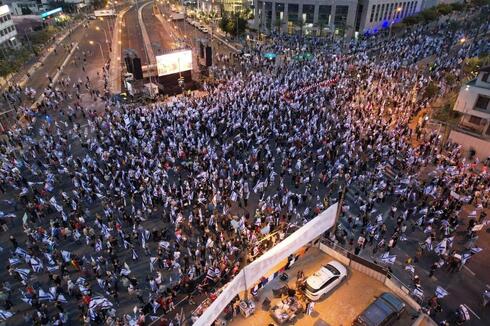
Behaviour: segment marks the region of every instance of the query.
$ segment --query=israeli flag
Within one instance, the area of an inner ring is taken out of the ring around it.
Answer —
[[[103,224],[102,223],[101,231],[103,235],[104,233],[105,238],[109,238],[111,235],[110,233],[111,229],[109,229],[107,225]]]
[[[417,297],[422,300],[424,299],[424,297],[423,290],[420,288],[416,287],[413,291],[412,294],[416,297]]]
[[[135,250],[136,249],[132,249],[132,258],[133,260],[137,260],[138,258],[138,256]]]
[[[412,275],[413,274],[415,273],[415,269],[413,265],[407,265],[405,268],[405,270],[409,271]]]
[[[62,212],[63,211],[63,207],[57,203],[57,202],[54,196],[49,200],[49,202],[58,212]]]
[[[126,264],[128,263],[124,263],[124,267],[121,269],[120,274],[121,275],[128,276],[131,272],[131,271],[128,265]]]
[[[29,273],[30,273],[30,270],[28,269],[16,269],[13,271],[17,272],[22,279],[23,281],[27,281]]]
[[[12,265],[16,265],[21,263],[21,260],[17,258],[9,258],[9,264]]]
[[[44,253],[44,255],[48,262],[48,265],[56,265],[56,263],[52,257],[52,255],[48,253]]]
[[[21,300],[26,303],[30,305],[32,305],[32,298],[28,297],[27,297],[25,292],[21,291]]]
[[[48,264],[47,269],[49,272],[54,272],[58,270],[59,268],[59,266],[49,266]]]
[[[439,286],[437,286],[435,293],[435,294],[439,299],[443,298],[448,295],[448,292],[443,288]]]
[[[381,261],[386,264],[394,264],[396,260],[396,255],[389,255],[387,251],[381,258]]]
[[[447,239],[445,238],[438,244],[437,245],[434,249],[434,250],[437,254],[441,255],[445,253],[447,249]]]
[[[102,251],[103,249],[102,242],[99,240],[98,240],[95,245],[95,251],[98,252]]]
[[[42,271],[43,269],[43,265],[41,260],[35,257],[32,257],[30,261],[31,266],[34,271],[34,272],[38,273]]]
[[[14,252],[14,253],[23,258],[27,261],[31,260],[30,259],[30,255],[23,249],[19,247],[17,247],[15,251]]]
[[[38,294],[39,301],[53,301],[55,298],[53,294],[49,292],[45,292],[42,288],[40,288]]]
[[[64,298],[63,294],[59,294],[56,300],[57,301],[63,303],[67,303],[67,301],[65,297]]]
[[[6,320],[13,316],[14,314],[12,312],[3,310],[0,310],[0,320]]]
[[[98,284],[101,289],[105,290],[105,281],[103,279],[99,278],[96,279]]]
[[[67,251],[63,250],[61,253],[63,258],[65,262],[70,262],[71,260],[71,253]]]
[[[472,248],[470,249],[471,253],[475,254],[480,252],[484,249],[477,247]]]
[[[470,253],[467,253],[463,254],[461,261],[462,261],[462,264],[465,264],[470,257],[471,259],[472,254]]]
[[[157,257],[150,257],[150,271],[153,272],[154,270],[154,266],[158,259]]]
[[[153,300],[149,303],[151,303],[153,310],[153,311],[155,315],[157,311],[160,306],[160,305],[157,301]]]

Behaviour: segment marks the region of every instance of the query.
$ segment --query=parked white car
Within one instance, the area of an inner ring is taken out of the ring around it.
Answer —
[[[305,282],[305,287],[304,291],[306,296],[313,301],[318,300],[327,294],[331,291],[344,280],[347,276],[347,268],[337,261],[332,261],[321,267],[317,272],[307,278]]]

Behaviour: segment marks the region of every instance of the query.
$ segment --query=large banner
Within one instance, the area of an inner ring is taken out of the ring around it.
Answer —
[[[193,326],[209,326],[218,318],[221,313],[236,295],[253,287],[265,273],[274,267],[284,259],[320,236],[335,224],[338,202],[320,214],[260,257],[245,267],[236,275],[234,279],[227,284],[222,292],[218,297],[204,312]]]
[[[180,72],[192,70],[192,50],[184,50],[182,51],[174,52],[162,55],[156,56],[156,59],[158,76],[163,76],[178,73]]]

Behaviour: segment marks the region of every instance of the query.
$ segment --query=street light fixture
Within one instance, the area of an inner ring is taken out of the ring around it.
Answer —
[[[101,44],[99,42],[95,42],[91,40],[89,42],[90,45],[98,44],[99,46],[99,47],[101,54],[102,57],[105,64],[105,58]]]
[[[393,19],[390,23],[389,28],[389,38],[391,38],[392,32],[392,25],[394,24],[396,17],[397,19],[399,14],[402,10],[402,7],[397,7],[396,9],[396,13],[394,18]]]
[[[106,44],[110,43],[108,41],[107,34],[105,30],[105,29],[102,28],[103,33],[104,31],[105,40]],[[98,26],[97,25],[95,29],[98,31],[99,31],[102,29]]]

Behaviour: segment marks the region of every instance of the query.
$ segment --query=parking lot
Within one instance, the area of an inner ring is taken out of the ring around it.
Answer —
[[[351,269],[347,269],[349,274],[346,280],[333,291],[329,296],[316,302],[313,314],[309,316],[305,314],[298,317],[293,325],[300,325],[309,326],[314,325],[318,326],[323,325],[339,326],[344,325],[351,325],[353,320],[374,300],[374,298],[384,292],[389,292],[388,288],[381,283],[360,272]],[[265,326],[270,324],[278,325],[272,318],[269,311],[264,311],[261,304],[267,296],[272,302],[270,306],[274,306],[280,299],[272,297],[272,289],[280,287],[285,283],[278,278],[276,278],[259,291],[259,300],[254,314],[247,318],[240,316],[235,317],[229,325],[238,326]],[[310,248],[307,253],[298,260],[288,272],[289,278],[287,282],[290,288],[295,288],[297,272],[302,269],[306,277],[315,272],[324,264],[334,259],[317,248]],[[392,325],[408,325],[412,324],[412,317],[415,313],[407,304],[407,309],[398,321]]]

